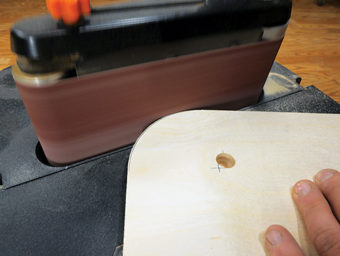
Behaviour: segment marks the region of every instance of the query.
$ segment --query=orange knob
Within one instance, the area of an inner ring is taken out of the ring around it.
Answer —
[[[51,16],[55,19],[62,19],[65,24],[68,25],[72,25],[76,24],[83,15],[88,15],[91,11],[90,0],[46,0],[47,7],[51,14]]]

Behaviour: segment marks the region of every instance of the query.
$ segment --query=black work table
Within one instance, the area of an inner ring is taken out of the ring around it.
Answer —
[[[0,72],[0,203],[0,249],[1,255],[65,255],[103,255],[112,256],[121,253],[123,238],[127,164],[132,145],[64,167],[53,167],[48,165],[11,75],[11,69],[7,68]],[[312,86],[304,88],[299,85],[301,78],[275,62],[265,86],[263,94],[258,103],[240,110],[255,111],[304,112],[319,113],[340,113],[340,105]]]

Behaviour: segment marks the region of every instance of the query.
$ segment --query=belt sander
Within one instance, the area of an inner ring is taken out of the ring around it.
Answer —
[[[165,115],[189,109],[237,109],[257,102],[261,94],[263,86],[281,44],[290,17],[291,1],[287,0],[147,0],[145,1],[128,2],[87,9],[73,20],[52,11],[52,15],[46,15],[22,20],[12,26],[11,33],[11,46],[17,57],[17,63],[12,69],[14,79],[36,132],[45,155],[49,163],[55,165],[65,165],[133,143],[145,128],[154,121]]]

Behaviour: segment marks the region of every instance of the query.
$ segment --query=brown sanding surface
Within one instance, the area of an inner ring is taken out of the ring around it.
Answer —
[[[264,83],[269,72],[281,43],[280,41],[264,42],[250,45],[217,50],[187,56],[148,63],[75,78],[67,79],[45,87],[37,87],[27,86],[17,83],[19,90],[45,153],[49,161],[60,164],[73,162],[120,147],[134,142],[144,129],[152,122],[163,116],[184,110],[200,108],[223,104],[228,109],[236,109],[256,102],[261,92]]]

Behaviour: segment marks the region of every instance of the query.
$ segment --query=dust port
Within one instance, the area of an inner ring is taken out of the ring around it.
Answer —
[[[39,141],[36,146],[35,152],[36,154],[36,156],[41,163],[48,166],[52,166],[48,161],[44,152],[40,143]]]
[[[3,187],[3,182],[2,175],[0,172],[0,189],[4,188]]]
[[[224,167],[227,168],[232,168],[235,164],[236,163],[235,159],[230,155],[225,153],[221,153],[216,156],[216,161],[219,165]]]

